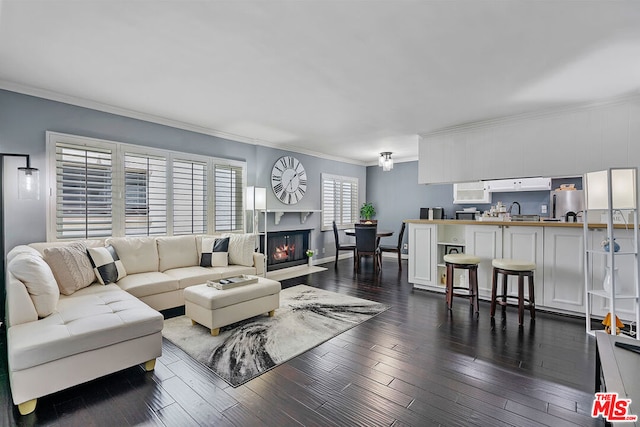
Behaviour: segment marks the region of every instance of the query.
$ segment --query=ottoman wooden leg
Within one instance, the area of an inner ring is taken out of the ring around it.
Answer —
[[[26,402],[24,402],[18,405],[18,409],[20,414],[22,415],[26,415],[31,413],[35,411],[36,406],[37,402],[37,399],[33,399]]]
[[[214,328],[216,329],[211,329],[211,335],[214,336],[218,336],[220,331],[220,328]]]
[[[195,320],[191,319],[192,326],[197,324],[197,322]]]
[[[275,313],[275,310],[270,310],[272,311],[268,312],[268,316],[270,317],[274,317]]]
[[[145,371],[149,372],[154,370],[155,369],[156,359],[153,359],[146,362],[145,361],[144,367]]]

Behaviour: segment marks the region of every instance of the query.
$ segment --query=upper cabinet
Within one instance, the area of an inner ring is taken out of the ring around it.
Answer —
[[[551,191],[551,178],[516,178],[511,179],[497,180],[485,181],[485,188],[489,193],[500,192],[529,191]]]
[[[619,98],[606,103],[476,123],[421,136],[418,144],[419,152],[419,167],[418,182],[422,184],[464,182],[499,179],[517,176],[580,176],[586,172],[613,167],[640,166],[640,146],[637,142],[640,132],[640,95],[624,98]]]
[[[476,181],[475,182],[459,183],[453,184],[454,204],[462,204],[491,203],[491,195],[487,190],[483,181]]]

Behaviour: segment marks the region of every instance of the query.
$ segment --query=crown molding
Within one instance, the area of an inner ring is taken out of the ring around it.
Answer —
[[[331,155],[284,144],[279,144],[263,140],[230,133],[164,117],[102,103],[88,99],[64,94],[57,92],[0,79],[0,89],[85,108],[121,116],[197,133],[216,137],[232,141],[298,153],[325,159],[362,166],[367,166],[366,162],[344,157]]]
[[[638,90],[615,97],[582,103],[577,103],[560,107],[519,114],[500,117],[474,122],[465,123],[444,128],[439,129],[428,133],[419,134],[419,138],[428,138],[434,136],[490,127],[506,124],[510,124],[514,122],[528,120],[534,120],[568,113],[594,109],[606,106],[618,104],[636,100],[640,101],[640,90]]]

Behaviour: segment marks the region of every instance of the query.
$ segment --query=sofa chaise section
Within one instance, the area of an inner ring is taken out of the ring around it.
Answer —
[[[146,370],[153,369],[156,357],[161,357],[163,316],[114,284],[105,286],[96,284],[80,290],[69,296],[61,295],[54,312],[40,319],[26,285],[11,272],[11,262],[7,277],[7,323],[7,338],[9,377],[13,400],[23,415],[34,411],[38,398],[144,362]]]

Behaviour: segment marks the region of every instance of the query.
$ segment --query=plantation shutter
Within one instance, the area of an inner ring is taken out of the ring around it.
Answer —
[[[134,236],[167,235],[167,161],[164,157],[126,152],[124,156],[125,196],[125,235]]]
[[[224,231],[243,231],[244,226],[243,221],[244,216],[243,209],[243,168],[239,166],[216,164],[214,167],[214,195],[215,217],[215,229],[217,232]]]
[[[337,226],[341,228],[351,227],[358,217],[358,182],[357,178],[336,176],[327,174],[322,174],[322,230],[328,230],[332,229],[332,222],[335,221]]]
[[[173,175],[173,235],[190,234],[204,234],[207,230],[207,164],[203,162],[187,160],[174,160],[172,169]]]
[[[107,237],[112,235],[113,215],[112,195],[113,155],[112,150],[108,148],[87,147],[61,142],[57,142],[56,147],[56,223],[55,228],[57,238],[86,238]]]

